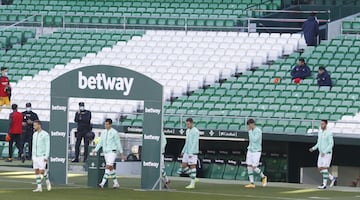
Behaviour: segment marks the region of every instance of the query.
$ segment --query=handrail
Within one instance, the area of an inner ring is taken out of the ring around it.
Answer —
[[[286,19],[270,18],[245,18],[249,20],[262,21],[267,21],[282,22],[304,22],[308,19]],[[318,20],[318,22],[323,22],[325,23],[330,22],[330,19],[326,20]]]
[[[114,16],[99,15],[79,14],[65,14],[61,16],[62,18],[62,28],[87,28],[93,26],[108,28],[122,29],[133,28],[170,28],[185,30],[204,29],[232,31],[241,32],[245,31],[250,32],[252,28],[248,25],[253,21],[267,21],[289,23],[300,23],[306,21],[306,19],[290,19],[268,18],[262,18],[246,17],[242,18],[236,17],[225,18],[223,17],[219,18],[207,17],[195,17],[191,16],[187,17],[161,16],[129,16],[121,14]],[[114,17],[121,18],[123,22],[116,24],[98,22],[100,23],[86,22],[66,22],[66,17],[90,17],[109,18]],[[33,14],[33,15],[11,25],[10,24],[8,28],[24,23],[37,23],[40,27],[44,27],[45,14]],[[161,20],[159,19],[168,20],[182,20],[181,24],[151,24],[145,23],[143,24],[138,22],[136,23],[127,23],[131,19],[150,19]],[[262,30],[284,30],[301,31],[301,28],[287,27],[259,27],[259,26],[255,29]],[[191,24],[188,22],[192,20],[211,20],[215,21],[213,26],[207,25],[206,24],[202,25]],[[227,23],[232,20],[233,26],[226,26],[226,24],[218,25],[214,25],[219,21],[224,21],[224,23]],[[29,22],[30,19],[37,16],[41,16],[41,22]],[[330,22],[330,19],[320,19],[319,22],[326,23]],[[268,10],[264,10],[267,12],[287,12],[289,11]],[[15,15],[19,15],[12,13],[2,13],[4,14]],[[263,10],[247,10],[250,11],[265,11]],[[293,13],[302,13],[297,11]],[[76,27],[78,26],[86,26],[84,27]],[[320,11],[323,12],[328,12],[326,11]]]
[[[289,10],[269,10],[253,9],[248,9],[248,11],[262,12],[279,13],[297,13],[310,14],[314,13],[318,14],[323,13],[331,13],[331,11],[330,10],[322,11],[305,11]]]
[[[29,20],[30,19],[36,17],[34,16],[39,16],[39,14],[34,14],[29,17],[23,19],[13,24],[3,27],[0,28],[0,31],[6,30],[10,28],[15,27],[15,26],[23,23]]]

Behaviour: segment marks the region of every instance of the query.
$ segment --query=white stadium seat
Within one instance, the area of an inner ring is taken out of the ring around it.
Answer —
[[[164,85],[164,96],[166,100],[173,96],[180,96],[186,93],[188,89],[195,90],[202,87],[204,83],[208,85],[218,82],[220,78],[228,78],[237,72],[243,72],[251,67],[257,67],[269,60],[274,60],[283,55],[283,53],[290,54],[296,49],[304,46],[304,38],[299,34],[279,34],[232,32],[176,31],[149,30],[142,36],[134,36],[129,42],[119,41],[112,47],[105,47],[97,53],[89,53],[81,59],[72,59],[67,65],[57,65],[49,71],[41,71],[33,77],[25,77],[13,86],[13,101],[22,104],[26,101],[33,102],[34,109],[41,109],[42,119],[49,120],[49,111],[50,103],[50,81],[69,70],[88,65],[106,64],[125,67],[143,73]],[[132,112],[136,110],[139,102],[132,103],[113,100],[101,100],[85,99],[87,109],[100,112],[94,115],[94,122],[102,122],[106,116],[117,117],[116,113],[105,114],[115,109],[119,112]],[[71,116],[77,110],[80,99],[70,99]],[[7,118],[7,112],[4,108],[0,113],[0,118]]]

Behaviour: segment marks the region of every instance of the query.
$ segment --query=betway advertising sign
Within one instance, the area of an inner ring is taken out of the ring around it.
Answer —
[[[104,73],[97,73],[96,75],[92,76],[85,76],[82,71],[78,71],[78,88],[81,89],[85,89],[87,88],[93,90],[97,89],[98,90],[113,90],[122,91],[124,96],[128,96],[131,90],[134,79],[135,78],[119,77],[110,77]]]
[[[144,117],[144,123],[142,129],[144,133],[144,138],[142,146],[142,168],[141,189],[155,190],[160,188],[159,179],[161,176],[161,138],[163,111],[163,86],[159,83],[142,74],[122,67],[101,65],[95,65],[78,68],[68,72],[60,76],[51,82],[51,110],[50,127],[51,139],[50,162],[50,176],[53,171],[53,182],[59,184],[67,183],[67,169],[68,157],[67,153],[68,129],[68,99],[71,97],[86,98],[109,99],[114,99],[135,100],[144,101],[145,110]]]
[[[72,71],[68,72],[66,77],[59,76],[58,81],[60,85],[57,86],[58,90],[56,92],[58,96],[68,96],[82,98],[86,96],[89,98],[98,98],[100,97],[108,99],[117,99],[140,100],[156,100],[163,96],[162,94],[152,89],[147,89],[153,80],[142,74],[129,70],[124,70],[123,68],[117,67],[92,66],[88,68],[79,68]],[[159,88],[163,86],[156,82]],[[53,109],[59,109],[63,109],[59,107],[55,107]]]

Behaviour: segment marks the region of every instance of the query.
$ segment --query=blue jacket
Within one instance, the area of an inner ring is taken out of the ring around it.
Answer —
[[[310,68],[307,65],[301,66],[298,65],[294,67],[291,72],[292,79],[298,78],[305,79],[307,77],[311,76],[311,72]]]
[[[317,43],[317,37],[319,33],[319,25],[314,16],[311,16],[303,23],[302,28],[304,35],[305,40],[307,45],[310,46],[315,46]]]
[[[319,74],[317,76],[317,83],[319,87],[322,86],[330,86],[331,88],[332,84],[332,81],[330,76],[328,72],[326,71],[323,72],[325,73]]]

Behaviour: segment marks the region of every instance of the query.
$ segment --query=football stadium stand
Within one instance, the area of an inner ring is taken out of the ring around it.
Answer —
[[[285,54],[290,54],[299,48],[304,46],[304,41],[300,34],[270,34],[223,32],[215,32],[193,31],[189,32],[179,31],[148,31],[144,34],[140,31],[123,31],[106,32],[86,30],[68,31],[64,30],[29,41],[21,47],[9,51],[1,58],[10,68],[10,79],[15,80],[22,78],[13,88],[13,102],[31,101],[35,109],[48,109],[50,104],[49,94],[50,90],[50,81],[65,71],[90,64],[106,64],[123,66],[146,74],[164,85],[167,99],[171,97],[178,97],[202,87],[206,85],[211,85],[220,80],[229,78],[236,73],[241,73],[253,67],[258,66],[271,60],[273,61]],[[106,112],[103,107],[98,107],[98,102],[89,103],[93,111]],[[41,114],[45,114],[44,119],[49,119],[49,111],[41,110]],[[120,104],[115,101],[110,101],[109,105]],[[7,118],[7,113],[3,111],[2,118]],[[28,95],[30,94],[45,94],[43,95]],[[104,116],[97,117],[102,120]],[[210,88],[206,91],[215,90]],[[118,112],[122,111],[121,107]]]
[[[293,84],[290,75],[290,71],[300,56],[300,53],[294,53],[285,59],[278,59],[274,64],[267,66],[261,66],[254,72],[248,71],[238,78],[232,77],[222,84],[216,84],[205,90],[197,90],[192,96],[179,98],[171,105],[166,106],[166,113],[170,114],[197,115],[221,115],[263,118],[268,120],[258,120],[262,127],[264,132],[306,134],[312,126],[311,121],[306,120],[327,119],[333,121],[340,120],[344,115],[353,116],[359,112],[359,97],[360,91],[357,86],[359,82],[359,48],[360,40],[355,37],[340,37],[328,42],[324,42],[316,48],[307,48],[301,56],[305,58],[313,71],[313,77],[306,79],[299,85]],[[200,129],[246,130],[245,121],[241,123],[228,118],[208,117],[199,117],[197,125]],[[324,65],[331,74],[335,84],[331,90],[317,87],[315,76],[319,65]],[[165,123],[165,127],[180,126],[179,118],[171,117]],[[358,126],[352,128],[342,129],[339,122],[337,131],[354,133]],[[280,82],[276,84],[273,83],[274,78],[281,78]],[[281,118],[295,120],[277,120]]]
[[[200,1],[194,0],[178,0],[152,1],[148,0],[126,1],[121,1],[115,0],[111,1],[85,0],[78,1],[72,0],[23,0],[19,1],[14,1],[12,5],[0,6],[0,24],[12,24],[36,14],[30,21],[38,23],[43,22],[45,26],[56,27],[62,27],[64,23],[71,24],[103,24],[116,25],[126,23],[132,25],[136,24],[143,25],[172,25],[183,26],[186,24],[189,26],[232,26],[236,25],[236,19],[241,18],[248,15],[246,9],[250,7],[256,7],[262,9],[279,9],[282,1],[278,0],[271,1],[255,0],[204,0]],[[185,18],[190,18],[186,23]],[[215,21],[218,18],[225,19]]]
[[[345,34],[359,34],[360,32],[360,16],[359,16],[352,18],[348,20],[343,21],[342,24],[342,33]]]

